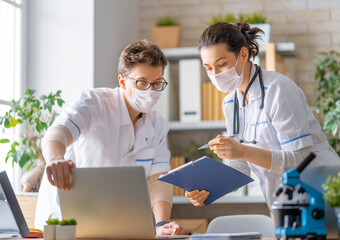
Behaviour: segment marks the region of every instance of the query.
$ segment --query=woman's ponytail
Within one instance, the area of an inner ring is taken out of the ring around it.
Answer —
[[[256,40],[257,39],[261,39],[261,36],[257,33],[264,33],[262,30],[256,27],[252,28],[251,29],[249,25],[246,20],[245,22],[236,22],[232,25],[236,26],[239,30],[244,36],[248,44],[248,47],[249,55],[253,57],[257,56],[259,52],[259,46]]]
[[[227,50],[236,54],[234,55],[238,55],[242,47],[246,47],[249,52],[249,59],[252,55],[253,58],[258,55],[259,51],[259,46],[256,40],[262,37],[257,33],[264,32],[258,28],[251,28],[247,22],[237,22],[233,24],[222,22],[218,22],[207,27],[202,34],[198,45],[199,51],[203,47],[205,47],[222,43],[226,44]]]

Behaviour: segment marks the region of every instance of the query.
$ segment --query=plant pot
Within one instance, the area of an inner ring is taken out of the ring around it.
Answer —
[[[56,238],[56,225],[45,225],[44,227],[44,231],[43,236],[45,240],[55,240]]]
[[[266,23],[262,24],[250,24],[251,29],[252,28],[256,27],[261,29],[264,33],[265,34],[260,33],[261,39],[257,39],[258,45],[259,43],[259,48],[261,52],[265,52],[266,51],[266,47],[270,40],[270,24]]]
[[[174,48],[179,47],[180,43],[180,38],[181,30],[179,26],[163,26],[161,27],[153,27],[150,29],[152,41],[161,48]]]
[[[68,225],[60,226],[60,225],[56,227],[56,239],[59,240],[71,240],[76,239],[76,225]]]
[[[334,211],[336,216],[337,222],[338,235],[338,239],[340,240],[340,207],[334,207]]]

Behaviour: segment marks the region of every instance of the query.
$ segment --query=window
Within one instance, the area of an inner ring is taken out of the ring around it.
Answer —
[[[0,115],[3,115],[9,108],[10,100],[18,98],[20,95],[22,85],[23,71],[22,73],[23,61],[23,0],[0,0],[0,76]],[[5,158],[10,146],[8,143],[6,144],[0,144],[0,171],[6,170],[12,184],[17,191],[18,189],[18,184],[14,181],[14,174],[16,177],[18,171],[13,168],[11,163],[5,164]],[[5,138],[14,139],[14,133],[8,130],[4,132],[6,133],[0,132],[0,139]]]

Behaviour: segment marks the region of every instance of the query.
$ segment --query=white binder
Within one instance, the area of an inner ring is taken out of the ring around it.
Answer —
[[[198,59],[186,59],[182,60],[179,60],[179,88],[180,110],[180,121],[185,122],[197,122],[201,121],[201,61]]]

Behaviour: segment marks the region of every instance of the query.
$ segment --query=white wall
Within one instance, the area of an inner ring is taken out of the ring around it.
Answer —
[[[37,89],[38,94],[44,93],[44,94],[61,89],[63,98],[67,101],[74,99],[75,95],[79,90],[93,87],[93,20],[93,0],[28,0],[27,29],[27,87]]]
[[[129,43],[138,39],[139,18],[138,11],[138,0],[28,0],[27,29],[27,87],[37,89],[38,94],[47,93],[61,89],[63,98],[68,102],[74,99],[81,90],[96,87],[113,87],[118,85],[117,74],[118,57],[125,46]]]
[[[94,87],[114,87],[118,86],[117,73],[118,59],[125,46],[134,41],[138,40],[139,26],[139,17],[138,0],[95,0],[94,9],[94,15],[95,19],[94,24],[95,39],[94,52]]]

